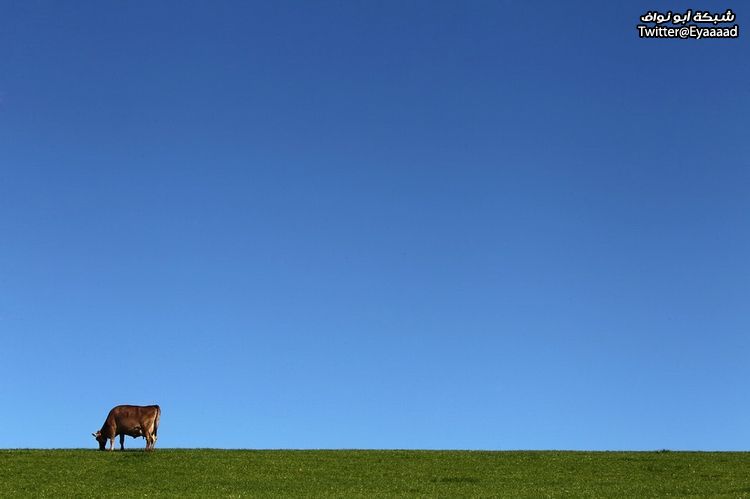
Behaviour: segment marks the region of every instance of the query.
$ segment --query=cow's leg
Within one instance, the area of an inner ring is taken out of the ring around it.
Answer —
[[[125,434],[120,434],[120,444],[121,450],[124,450],[124,448]]]
[[[151,450],[153,450],[157,439],[156,430],[156,426],[153,421],[152,424],[150,428],[150,446]]]
[[[143,431],[143,435],[146,441],[146,446],[145,450],[151,450],[151,435],[150,431],[146,428],[144,428]]]
[[[110,441],[110,446],[109,450],[112,451],[114,450],[115,440],[115,436],[113,436],[109,439]]]

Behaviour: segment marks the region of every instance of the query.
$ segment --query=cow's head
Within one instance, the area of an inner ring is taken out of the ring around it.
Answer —
[[[106,443],[107,439],[106,438],[102,436],[101,431],[97,431],[96,433],[92,433],[92,434],[99,444],[99,450],[105,450]]]

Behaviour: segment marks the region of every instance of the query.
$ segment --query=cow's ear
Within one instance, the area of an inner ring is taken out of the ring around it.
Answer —
[[[96,433],[92,433],[92,437],[93,435],[96,439],[97,434],[96,436]]]

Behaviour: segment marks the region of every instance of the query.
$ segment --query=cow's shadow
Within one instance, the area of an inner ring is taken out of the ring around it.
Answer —
[[[130,458],[144,456],[152,455],[155,451],[147,451],[142,448],[133,448],[127,449],[123,450],[115,450],[110,452],[106,451],[111,454],[118,455]]]

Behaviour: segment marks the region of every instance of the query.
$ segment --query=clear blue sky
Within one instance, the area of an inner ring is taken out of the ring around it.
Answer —
[[[750,333],[750,47],[750,10],[732,1],[742,35],[736,40],[644,40],[637,37],[638,17],[648,9],[717,8],[715,2],[446,2],[431,1],[107,2],[5,1],[0,9],[0,447],[96,447],[92,436],[112,406],[122,403],[162,405],[160,447],[572,449],[749,449]]]

